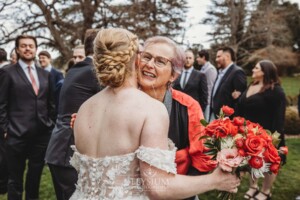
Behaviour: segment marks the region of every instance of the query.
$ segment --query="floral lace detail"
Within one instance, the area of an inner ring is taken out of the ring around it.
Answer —
[[[176,173],[176,163],[174,162],[176,154],[176,151],[164,150],[163,150],[156,148],[151,148],[142,146],[141,145],[137,151],[136,150],[137,156],[140,160],[145,162],[152,166],[154,166],[169,173],[177,174]]]
[[[75,151],[70,161],[71,165],[78,171],[78,181],[76,185],[76,189],[70,200],[109,200],[114,199],[147,200],[149,199],[146,194],[143,187],[139,169],[139,159],[150,164],[150,165],[171,173],[176,174],[176,169],[175,158],[176,148],[169,150],[163,150],[156,148],[142,147],[144,146],[139,147],[135,152],[117,156],[109,156],[98,158],[93,158],[79,153],[74,145],[70,146]]]

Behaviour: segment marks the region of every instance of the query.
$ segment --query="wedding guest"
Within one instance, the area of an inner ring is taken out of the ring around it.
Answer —
[[[84,60],[86,56],[85,57],[85,52],[84,45],[80,45],[76,46],[73,50],[73,56],[74,62],[75,64],[79,62]]]
[[[11,53],[10,54],[10,58],[11,64],[16,64],[17,62],[17,58],[18,60],[17,55],[15,49],[12,49]]]
[[[75,184],[77,180],[77,174],[75,169],[69,163],[70,158],[73,154],[73,150],[69,146],[74,144],[74,136],[73,131],[69,126],[70,119],[72,114],[78,111],[79,107],[88,99],[95,94],[100,91],[100,87],[98,83],[96,75],[94,71],[92,56],[94,52],[93,49],[93,43],[98,31],[97,29],[88,29],[85,34],[84,46],[87,57],[82,61],[74,65],[68,72],[66,76],[62,87],[59,101],[60,103],[58,109],[58,117],[57,122],[50,139],[45,158],[50,170],[52,178],[57,200],[68,200],[75,190]]]
[[[284,123],[286,104],[285,93],[280,85],[280,81],[278,75],[276,66],[272,62],[268,60],[262,60],[256,64],[252,71],[252,81],[246,91],[242,93],[238,105],[237,114],[253,122],[258,123],[264,128],[269,130],[272,132],[276,131],[280,133],[280,138],[281,140],[278,147],[285,146],[284,130]],[[250,188],[246,193],[244,197],[248,199],[252,198],[260,200],[265,199],[271,199],[271,189],[277,175],[265,173],[264,175],[265,177],[260,191],[258,185],[258,180],[253,181],[250,177]],[[285,163],[286,159],[285,157],[282,157],[282,162]]]
[[[198,52],[198,55],[196,59],[198,63],[198,64],[202,66],[200,70],[200,72],[204,73],[206,75],[208,92],[208,96],[207,105],[205,111],[205,118],[208,122],[209,118],[210,109],[211,99],[211,95],[213,86],[217,76],[217,71],[215,67],[209,61],[209,52],[206,50],[202,50]]]
[[[175,155],[174,145],[168,139],[169,116],[166,109],[162,103],[153,99],[138,89],[136,62],[151,63],[147,70],[141,72],[145,79],[150,81],[156,78],[156,69],[160,68],[171,76],[172,69],[176,68],[175,57],[174,49],[162,44],[154,55],[152,47],[145,45],[145,50],[138,59],[138,38],[130,32],[123,29],[116,29],[112,28],[100,30],[95,40],[94,64],[100,81],[106,88],[86,101],[80,108],[74,128],[75,142],[74,153],[71,162],[78,172],[78,180],[76,190],[70,200],[91,199],[181,199],[214,189],[236,192],[240,181],[236,176],[229,173],[224,173],[218,168],[211,174],[199,176],[186,176],[176,174]],[[154,180],[161,180],[163,185],[151,184]],[[154,57],[145,57],[145,51]]]
[[[145,92],[152,97],[164,103],[168,111],[170,123],[168,136],[174,143],[177,148],[176,156],[177,172],[180,174],[189,174],[193,175],[210,171],[216,167],[215,163],[211,162],[211,157],[203,154],[204,148],[202,141],[197,139],[200,137],[201,128],[199,125],[200,120],[204,118],[201,108],[198,102],[186,94],[170,87],[171,85],[181,72],[185,63],[186,56],[184,51],[174,42],[168,38],[159,36],[156,36],[145,40],[144,48],[140,55],[138,79],[139,87]]]
[[[55,112],[54,99],[52,95],[50,73],[36,66],[34,62],[38,46],[36,38],[28,35],[19,35],[15,41],[15,48],[19,59],[17,63],[10,66],[0,69],[0,135],[1,139],[7,132],[5,149],[7,158],[8,174],[8,200],[23,200],[23,181],[25,169],[27,168],[25,187],[25,196],[26,200],[39,199],[39,189],[42,172],[45,164],[44,159],[46,150],[55,121]]]
[[[217,50],[216,60],[218,71],[218,75],[213,87],[212,91],[210,113],[210,121],[217,118],[217,114],[218,115],[222,106],[226,105],[232,108],[236,109],[236,105],[238,101],[240,94],[245,90],[247,86],[247,82],[245,73],[243,69],[235,64],[236,56],[234,50],[230,47],[222,47]]]
[[[199,70],[194,69],[194,64],[195,60],[194,58],[194,54],[191,50],[187,50],[186,52],[185,50],[186,61],[184,65],[184,68],[181,75],[174,81],[173,88],[177,90],[181,91],[187,94],[196,100],[199,104],[202,109],[203,113],[205,111],[207,104],[208,91],[206,75],[204,73],[197,71]]]
[[[38,55],[41,68],[42,68],[50,73],[50,76],[52,85],[51,89],[52,88],[53,95],[55,99],[55,104],[56,112],[58,112],[59,98],[60,91],[64,77],[62,72],[61,72],[52,66],[51,62],[52,60],[51,56],[49,52],[44,50],[45,51],[41,51]]]

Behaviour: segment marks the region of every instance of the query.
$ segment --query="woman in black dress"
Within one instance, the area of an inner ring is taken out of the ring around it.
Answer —
[[[278,147],[285,146],[284,134],[283,133],[285,112],[286,106],[285,94],[281,86],[276,67],[271,61],[267,60],[262,60],[256,64],[252,71],[252,78],[253,80],[250,84],[248,88],[242,95],[239,101],[237,113],[241,116],[253,122],[258,123],[266,129],[270,130],[272,132],[276,131],[280,133],[280,138],[281,140]],[[271,199],[271,188],[274,181],[275,181],[276,175],[265,174],[265,176],[261,190],[259,192],[258,181],[256,180],[253,181],[250,177],[250,187],[243,198],[247,199]],[[282,158],[283,164],[286,159]]]

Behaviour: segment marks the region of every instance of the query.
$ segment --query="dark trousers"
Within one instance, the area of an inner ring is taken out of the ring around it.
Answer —
[[[78,176],[76,170],[73,168],[60,166],[49,164],[48,164],[51,173],[55,191],[57,200],[69,200],[71,196],[74,192],[76,188],[75,185],[77,182]]]
[[[0,194],[5,194],[7,191],[8,176],[7,167],[7,163],[5,149],[5,143],[4,138],[0,138]]]
[[[39,191],[40,181],[42,173],[43,168],[45,164],[44,158],[47,147],[49,141],[50,135],[46,133],[43,135],[37,135],[27,138],[7,137],[6,150],[8,170],[8,200],[22,200],[23,186],[23,177],[26,166],[26,162],[28,159],[27,166],[27,170],[25,186],[25,194],[26,200],[37,200],[39,197]]]

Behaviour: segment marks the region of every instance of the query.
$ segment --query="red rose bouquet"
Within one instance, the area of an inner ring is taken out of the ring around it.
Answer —
[[[227,106],[222,106],[219,117],[208,124],[205,120],[201,120],[201,122],[205,127],[203,135],[200,139],[206,139],[204,144],[209,150],[205,153],[212,156],[217,161],[221,169],[224,171],[235,173],[240,177],[240,171],[247,171],[251,174],[252,178],[264,177],[265,172],[277,174],[279,169],[281,160],[278,152],[287,154],[288,150],[287,147],[281,147],[280,151],[278,151],[275,146],[279,143],[279,133],[276,132],[272,134],[270,131],[266,130],[258,124],[245,119],[241,117],[236,117],[231,120],[228,116],[232,115],[235,111],[233,109]],[[223,192],[218,196],[222,199],[231,199],[233,194],[225,192]]]

